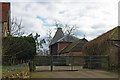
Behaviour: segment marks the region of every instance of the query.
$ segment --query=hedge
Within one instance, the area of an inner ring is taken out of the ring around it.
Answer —
[[[14,59],[16,61],[24,60],[24,61],[28,60],[33,59],[36,54],[36,44],[34,38],[30,37],[3,37],[2,40],[2,48],[3,62],[7,61],[10,62],[11,62],[11,59]],[[7,58],[7,60],[5,59],[3,58]]]

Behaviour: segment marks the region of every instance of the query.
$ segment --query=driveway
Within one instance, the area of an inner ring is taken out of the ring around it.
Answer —
[[[51,71],[41,72],[31,72],[30,76],[31,74],[31,78],[118,78],[118,75],[114,73],[109,72],[100,70],[82,70],[80,71],[57,71],[49,72]]]

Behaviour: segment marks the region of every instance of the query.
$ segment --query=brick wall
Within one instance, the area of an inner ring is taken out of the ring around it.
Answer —
[[[59,42],[58,45],[58,51],[60,51],[67,46],[71,44],[70,42]]]
[[[0,22],[2,22],[2,34],[3,36],[7,36],[9,31],[10,34],[10,14],[11,16],[10,11],[10,3],[4,3],[6,2],[2,3],[4,2],[0,2],[0,7],[2,6],[2,8],[0,8],[0,17]]]
[[[57,55],[58,54],[57,49],[58,51],[58,44],[56,43],[50,46],[50,55],[52,52],[53,55]]]

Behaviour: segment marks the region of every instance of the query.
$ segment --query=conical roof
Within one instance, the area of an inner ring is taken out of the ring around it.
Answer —
[[[58,27],[56,32],[52,40],[50,45],[54,44],[55,43],[61,38],[65,35],[64,34],[62,30],[62,28]]]

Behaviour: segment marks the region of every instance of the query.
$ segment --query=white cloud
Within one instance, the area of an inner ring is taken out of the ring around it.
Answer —
[[[36,32],[41,34],[41,37],[46,37],[46,35],[48,28],[50,28],[55,32],[54,27],[49,26],[45,26],[42,24],[44,24],[41,20],[36,18],[38,16],[39,16],[46,19],[46,22],[49,24],[54,24],[55,19],[56,20],[59,20],[61,23],[70,24],[72,25],[77,24],[78,28],[78,33],[75,33],[81,38],[84,36],[80,36],[85,34],[88,39],[90,40],[107,31],[117,26],[118,24],[118,1],[120,0],[60,0],[62,1],[54,0],[49,1],[47,0],[27,0],[29,1],[21,0],[22,1],[14,0],[6,0],[11,2],[12,2],[11,8],[12,10],[12,16],[16,16],[19,20],[22,16],[23,22],[24,27],[25,25],[24,31],[27,33],[31,33],[31,32],[35,33]],[[60,13],[60,12],[65,12],[61,14]],[[79,34],[80,32],[81,30],[81,35]],[[1,0],[4,1],[6,1],[5,0]],[[53,36],[54,34],[54,33],[52,34]]]

